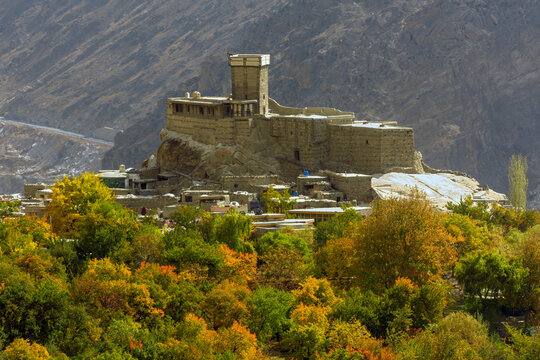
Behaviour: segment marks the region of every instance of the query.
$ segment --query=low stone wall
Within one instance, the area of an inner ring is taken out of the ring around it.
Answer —
[[[178,203],[178,199],[173,197],[157,196],[147,196],[149,197],[142,196],[140,197],[122,196],[115,197],[115,201],[125,207],[133,210],[139,214],[143,207],[147,209],[162,209],[166,207],[166,206],[175,205]]]
[[[327,171],[331,183],[334,188],[344,193],[344,201],[349,200],[355,200],[363,202],[367,202],[372,199],[373,196],[371,186],[371,182],[372,176],[361,174],[350,174],[335,173]]]

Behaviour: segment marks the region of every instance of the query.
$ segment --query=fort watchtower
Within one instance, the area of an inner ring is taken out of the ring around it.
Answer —
[[[257,100],[257,104],[254,113],[260,115],[266,115],[268,112],[268,69],[270,62],[270,55],[266,54],[235,54],[229,56],[229,66],[231,67],[232,95],[233,100]]]

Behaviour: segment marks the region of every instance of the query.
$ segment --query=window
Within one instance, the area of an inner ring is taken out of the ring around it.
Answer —
[[[294,158],[296,161],[300,161],[300,153],[298,149],[296,150],[294,150]]]
[[[191,203],[192,201],[193,203],[193,200],[192,196],[188,195],[186,195],[185,198],[185,202]]]

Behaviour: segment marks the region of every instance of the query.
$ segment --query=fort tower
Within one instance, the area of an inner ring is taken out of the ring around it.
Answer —
[[[268,114],[268,69],[270,61],[270,55],[264,54],[235,54],[229,56],[229,65],[231,69],[232,94],[233,100],[257,100],[257,104],[254,110],[255,114],[264,115]]]

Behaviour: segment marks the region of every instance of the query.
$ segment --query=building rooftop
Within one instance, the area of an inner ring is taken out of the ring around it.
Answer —
[[[398,126],[396,122],[381,122],[361,121],[355,121],[354,123],[348,124],[338,124],[337,126],[359,127],[365,128],[384,129],[409,129],[411,128],[400,126]]]
[[[331,207],[329,208],[316,208],[300,209],[296,209],[290,210],[287,212],[294,214],[336,214],[344,212],[343,208],[339,207]],[[350,208],[362,214],[371,212],[371,206],[356,206]]]

